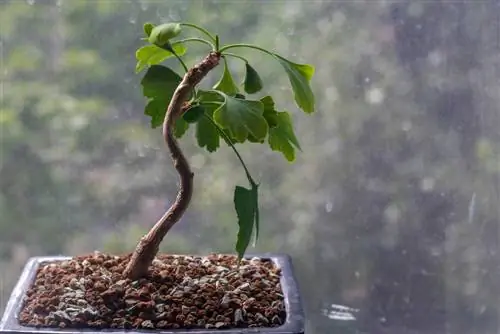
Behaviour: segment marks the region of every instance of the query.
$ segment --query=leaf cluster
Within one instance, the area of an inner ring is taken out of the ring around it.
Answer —
[[[262,93],[266,87],[257,71],[245,57],[227,51],[231,49],[248,48],[263,52],[270,56],[281,65],[288,77],[297,106],[308,115],[315,111],[315,99],[310,84],[315,71],[312,65],[295,63],[277,54],[252,44],[231,44],[220,46],[219,37],[196,25],[189,23],[166,23],[156,26],[148,22],[144,26],[145,38],[150,44],[140,47],[136,52],[136,73],[147,70],[141,82],[143,95],[147,98],[144,113],[150,117],[152,129],[163,123],[168,105],[182,78],[178,73],[161,63],[170,58],[176,58],[187,72],[188,68],[182,58],[187,52],[187,43],[205,43],[213,51],[221,53],[223,60],[223,71],[221,77],[210,90],[194,89],[190,98],[187,110],[175,121],[174,134],[179,139],[186,133],[190,126],[194,126],[198,146],[213,154],[219,148],[222,140],[233,149],[244,169],[250,184],[250,189],[237,185],[234,194],[234,201],[239,227],[236,250],[240,258],[245,254],[255,227],[255,242],[259,235],[258,185],[253,179],[235,145],[248,142],[263,144],[267,142],[272,151],[281,152],[288,162],[293,162],[296,157],[296,150],[302,150],[294,131],[292,115],[287,111],[278,109],[271,95]],[[237,84],[228,64],[229,57],[244,63],[245,75],[242,83]],[[182,32],[184,27],[195,29],[208,39],[193,37],[175,40]],[[264,96],[255,97],[259,93]]]

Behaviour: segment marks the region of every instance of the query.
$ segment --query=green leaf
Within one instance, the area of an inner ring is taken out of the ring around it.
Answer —
[[[250,242],[252,235],[254,224],[258,227],[259,220],[258,201],[258,185],[253,184],[251,190],[240,186],[235,186],[234,197],[234,202],[237,215],[239,228],[235,250],[238,254],[239,260],[243,257]],[[256,240],[258,233],[258,228],[256,228]]]
[[[145,108],[145,114],[151,117],[151,127],[156,128],[162,125],[164,121],[164,119],[168,105],[167,101],[160,99],[150,99],[147,104]],[[174,136],[177,138],[181,138],[188,129],[189,125],[181,116],[175,122],[173,129]]]
[[[239,92],[239,91],[228,68],[228,65],[226,59],[224,59],[224,68],[222,76],[220,80],[214,85],[213,89],[216,90],[220,91],[232,96]]]
[[[151,33],[151,32],[155,26],[153,24],[148,22],[143,25],[143,29],[146,35],[147,36],[149,37]]]
[[[293,162],[295,159],[295,148],[301,150],[301,148],[294,132],[293,125],[291,117],[289,113],[285,111],[277,113],[277,126],[270,128],[268,141],[270,146],[273,151],[278,151],[282,153],[289,162]]]
[[[259,100],[263,103],[264,109],[264,111],[263,115],[267,122],[270,128],[273,127],[277,126],[278,122],[277,117],[277,112],[275,109],[275,104],[272,97],[270,96],[265,96]]]
[[[269,128],[266,120],[263,116],[263,104],[259,101],[245,100],[232,97],[221,93],[225,99],[225,103],[214,111],[214,119],[217,124],[223,128],[227,129],[231,138],[241,143],[245,141],[250,133],[257,141],[265,138]]]
[[[151,116],[151,124],[152,128],[156,128],[162,124],[165,116],[166,110],[175,90],[181,81],[183,79],[169,68],[159,65],[154,65],[150,67],[141,81],[141,84],[143,88],[143,95],[148,98],[149,98],[145,108],[145,114]]]
[[[142,47],[136,51],[136,59],[138,60],[135,71],[137,73],[143,70],[146,66],[150,66],[158,64],[169,58],[175,55],[171,52],[166,50],[155,45],[147,45]],[[172,47],[175,52],[178,56],[182,56],[186,53],[187,49],[182,43],[175,43]]]
[[[263,88],[263,84],[261,79],[259,75],[255,69],[249,64],[245,62],[245,67],[246,71],[245,73],[244,84],[243,82],[245,92],[249,94],[253,94],[258,92]]]
[[[164,100],[160,99],[149,99],[145,107],[145,115],[151,116],[151,127],[156,128],[163,124],[164,119],[168,102]]]
[[[178,117],[175,121],[175,123],[173,129],[173,133],[176,138],[180,138],[185,134],[189,127],[189,125],[182,117]]]
[[[160,98],[165,100],[170,101],[171,98],[175,90],[182,80],[182,79],[179,75],[169,68],[161,65],[154,65],[149,67],[145,75],[141,81],[141,85],[143,86],[143,95],[146,97]]]
[[[161,47],[168,43],[170,39],[175,37],[180,34],[181,30],[181,25],[178,23],[165,23],[154,27],[151,31],[149,35],[148,41],[152,44],[154,44]]]
[[[217,92],[213,90],[207,90],[207,91],[199,89],[198,92],[197,96],[197,100],[201,103],[206,102],[210,103],[214,102],[218,102],[223,103],[225,100],[224,95]]]
[[[200,120],[200,118],[204,115],[205,109],[202,105],[192,105],[189,109],[185,111],[182,117],[187,123],[195,123]]]
[[[196,127],[196,134],[197,142],[200,147],[205,147],[208,152],[213,152],[217,150],[220,146],[220,137],[218,129],[214,126],[213,121],[213,114],[218,105],[205,105],[205,112],[204,116],[197,122]],[[209,120],[212,119],[212,121]]]
[[[248,139],[249,142],[262,144],[263,143],[265,142],[265,139],[258,139],[254,137],[250,134],[249,134],[247,139]]]
[[[254,195],[255,201],[255,237],[253,245],[253,247],[255,247],[258,240],[260,227],[260,215],[259,211],[258,194],[258,185],[253,184],[252,187],[252,191],[255,187],[254,193],[255,191],[255,197]]]
[[[286,71],[294,93],[294,97],[297,104],[305,113],[313,113],[315,108],[315,98],[311,88],[310,83],[315,71],[314,67],[308,64],[300,64],[294,63],[276,54],[272,54],[280,63]]]

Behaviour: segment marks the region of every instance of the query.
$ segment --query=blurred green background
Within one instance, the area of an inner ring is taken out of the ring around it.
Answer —
[[[245,52],[281,108],[292,111],[302,149],[295,164],[288,164],[280,154],[255,144],[240,150],[261,185],[261,239],[253,251],[285,252],[292,255],[307,311],[307,333],[355,333],[355,327],[374,333],[498,333],[499,251],[500,57],[500,7],[496,1],[246,1],[156,1],[2,0],[0,7],[0,313],[28,257],[37,255],[86,253],[97,249],[116,253],[129,252],[174,198],[178,180],[163,144],[160,129],[152,130],[143,110],[145,104],[139,83],[143,74],[135,74],[135,51],[141,44],[143,22],[190,21],[204,26],[220,35],[223,43],[248,42],[275,50],[292,61],[312,63],[316,68],[313,86],[317,100],[317,113],[309,117],[296,109],[285,73],[271,58],[252,51]],[[181,253],[233,252],[237,229],[232,199],[234,184],[245,184],[245,176],[232,152],[225,145],[213,155],[197,147],[192,129],[181,141],[195,172],[195,194],[190,209],[163,242],[161,251]],[[332,303],[360,309],[356,326],[334,319]],[[202,57],[206,49],[190,43],[189,65]],[[245,68],[235,59],[231,64],[241,82]],[[220,67],[202,85],[213,85],[221,72]],[[166,61],[178,70],[175,60]]]

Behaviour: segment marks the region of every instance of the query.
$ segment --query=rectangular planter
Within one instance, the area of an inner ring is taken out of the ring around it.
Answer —
[[[111,333],[175,333],[186,333],[209,334],[219,333],[236,334],[257,333],[304,334],[304,313],[297,283],[294,276],[291,258],[287,255],[268,253],[261,254],[251,254],[244,257],[249,260],[253,257],[270,260],[281,269],[281,275],[280,282],[284,297],[284,301],[286,313],[286,318],[284,324],[278,327],[261,327],[226,329],[198,329],[138,330],[110,329],[103,330],[93,329],[80,329],[71,328],[67,329],[53,328],[41,328],[27,327],[20,324],[18,317],[21,311],[26,293],[34,281],[37,270],[41,263],[62,260],[68,260],[72,257],[59,256],[55,257],[35,257],[30,259],[27,263],[9,299],[3,316],[0,322],[0,333],[42,333],[47,334],[70,333],[99,333],[104,331]]]

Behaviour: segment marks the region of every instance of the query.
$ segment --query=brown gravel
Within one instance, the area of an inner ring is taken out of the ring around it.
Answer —
[[[123,279],[122,273],[131,255],[115,256],[96,252],[92,254],[76,257],[68,260],[40,264],[34,283],[28,291],[19,317],[21,325],[33,327],[85,328],[156,329],[218,328],[275,327],[284,323],[286,315],[280,281],[281,272],[272,261],[260,259],[243,260],[238,269],[236,256],[227,255],[211,255],[203,257],[160,255],[154,260],[149,277],[134,281]]]

